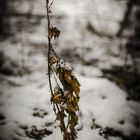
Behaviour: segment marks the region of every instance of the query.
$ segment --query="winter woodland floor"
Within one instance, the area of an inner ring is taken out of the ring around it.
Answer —
[[[39,139],[43,138],[43,140],[60,140],[62,139],[60,131],[58,125],[58,121],[55,122],[55,118],[50,100],[50,95],[47,76],[46,71],[46,65],[45,56],[40,53],[34,53],[29,56],[25,56],[29,50],[26,47],[24,50],[24,56],[18,43],[11,43],[10,41],[6,41],[1,43],[1,51],[4,58],[3,61],[7,61],[2,66],[6,71],[0,75],[0,90],[1,88],[0,97],[0,129],[1,127],[0,136],[0,140],[27,140],[32,138]],[[105,139],[114,140],[125,140],[129,139],[138,140],[140,133],[140,110],[139,112],[140,103],[132,100],[127,100],[128,94],[113,82],[104,77],[102,72],[98,67],[85,66],[78,64],[70,64],[73,68],[81,84],[80,100],[79,104],[80,108],[79,118],[79,123],[77,127],[78,133],[78,140],[101,140]],[[21,61],[27,67],[20,67]],[[17,60],[15,66],[12,60]],[[33,134],[29,134],[30,131]],[[9,74],[11,76],[6,76]],[[22,60],[24,57],[24,61]]]
[[[81,88],[79,105],[80,109],[79,116],[79,124],[77,125],[78,135],[78,140],[138,140],[140,137],[140,101],[139,90],[139,77],[134,74],[128,71],[127,66],[125,71],[123,71],[126,55],[123,45],[126,43],[126,38],[115,38],[115,35],[119,28],[119,22],[123,19],[124,6],[116,1],[108,0],[102,0],[102,2],[97,0],[78,1],[73,0],[69,1],[64,0],[62,1],[56,1],[52,10],[55,16],[52,19],[54,25],[58,25],[62,32],[60,38],[53,43],[56,51],[73,69],[81,84]],[[47,65],[44,48],[46,44],[46,19],[41,19],[36,24],[31,20],[32,25],[22,30],[21,34],[16,34],[15,38],[9,38],[0,42],[0,126],[0,140],[29,140],[33,139],[54,140],[62,140],[62,137],[50,102],[50,96],[47,73]],[[33,7],[33,14],[46,14],[43,2],[37,1]],[[16,11],[26,13],[29,7],[23,2],[20,7],[16,6]],[[127,65],[132,67],[132,62],[130,56],[128,58]],[[137,97],[129,96],[131,91],[136,93]],[[12,23],[21,20],[18,18],[13,18]],[[95,28],[102,34],[95,34],[94,29]],[[11,27],[17,29],[16,25]],[[132,99],[139,99],[137,101]],[[116,12],[113,11],[117,8]],[[32,31],[33,27],[35,31]],[[25,24],[28,20],[24,22]]]

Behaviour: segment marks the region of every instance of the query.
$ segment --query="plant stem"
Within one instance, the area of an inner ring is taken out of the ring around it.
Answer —
[[[51,93],[52,96],[53,94],[52,86],[51,81],[51,79],[50,70],[51,72],[50,67],[50,58],[51,44],[51,39],[48,34],[48,71],[49,85]],[[48,32],[49,35],[50,24],[50,20],[49,11],[49,4],[48,6],[49,0],[46,0],[46,4],[47,18]]]
[[[54,51],[52,47],[51,40],[51,39],[48,34],[48,71],[49,85],[52,97],[53,95],[53,91],[51,81],[50,69],[51,71],[50,66],[50,54],[52,49]],[[47,19],[48,23],[47,21],[48,25],[48,33],[49,35],[50,23],[49,9],[50,8],[49,4],[49,0],[46,0],[46,5],[47,15]],[[66,130],[66,129],[65,125],[64,120],[61,119],[62,126],[64,130]],[[59,112],[60,112],[60,110],[57,104],[56,105],[56,106]],[[63,132],[65,133],[65,131]]]

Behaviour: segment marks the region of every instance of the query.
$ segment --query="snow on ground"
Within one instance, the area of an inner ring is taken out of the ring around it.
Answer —
[[[106,79],[102,78],[89,78],[81,77],[81,84],[83,83],[84,86],[82,88],[80,104],[81,110],[84,115],[85,124],[90,126],[90,122],[89,125],[87,121],[89,119],[91,122],[91,118],[95,118],[97,123],[98,124],[102,125],[103,127],[107,127],[106,126],[114,128],[118,130],[122,130],[123,132],[128,134],[131,133],[132,130],[137,131],[133,124],[132,125],[133,116],[136,112],[130,107],[128,102],[126,100],[126,93],[117,87],[117,86]],[[125,121],[124,125],[120,124],[119,122],[124,120]]]
[[[0,129],[1,127],[0,136],[1,140],[8,140],[15,139],[24,140],[29,139],[22,128],[25,127],[31,128],[33,126],[37,126],[37,128],[44,128],[46,123],[52,123],[47,128],[52,134],[49,135],[43,138],[45,140],[57,140],[62,138],[57,122],[55,122],[55,118],[50,100],[50,95],[48,83],[48,79],[46,73],[46,59],[44,55],[39,53],[32,54],[30,57],[27,57],[29,50],[26,46],[24,49],[26,52],[22,53],[20,44],[13,44],[8,42],[1,43],[1,47],[0,49],[4,54],[17,62],[23,60],[20,58],[24,57],[24,65],[31,68],[32,72],[28,75],[26,74],[21,77],[19,76],[9,76],[0,75],[0,90],[1,88],[0,97]],[[81,84],[80,101],[79,100],[80,112],[80,116],[79,123],[77,127],[78,131],[78,140],[103,140],[104,138],[99,135],[100,128],[107,128],[105,127],[113,128],[113,130],[119,131],[128,136],[134,133],[140,133],[140,128],[135,126],[134,118],[140,118],[140,112],[139,110],[140,104],[133,101],[127,101],[127,94],[115,84],[105,78],[101,78],[102,74],[101,70],[97,67],[87,66],[83,66],[79,64],[68,64],[72,66]],[[112,140],[119,140],[122,138],[113,136],[108,139]],[[42,114],[38,118],[38,112]],[[94,127],[98,124],[98,128]]]
[[[85,66],[78,64],[71,64],[76,73],[81,84],[80,100],[79,102],[80,110],[79,117],[80,115],[79,123],[77,127],[79,129],[78,134],[78,140],[105,140],[99,133],[100,127],[104,128],[108,127],[118,131],[122,132],[126,135],[130,135],[133,133],[140,133],[140,128],[135,126],[134,118],[140,118],[140,110],[139,112],[140,103],[126,100],[127,94],[115,84],[105,78],[101,78],[103,74],[99,68],[110,68],[114,65],[122,66],[124,62],[120,56],[116,57],[120,52],[118,47],[119,41],[115,39],[109,39],[105,37],[99,37],[87,31],[86,27],[88,21],[99,31],[113,35],[115,35],[118,30],[119,23],[122,19],[124,10],[117,1],[107,0],[89,0],[85,1],[77,0],[78,1],[73,0],[69,1],[63,0],[60,1],[56,0],[53,14],[57,17],[62,16],[62,18],[55,21],[53,20],[56,25],[60,26],[62,32],[58,41],[58,50],[60,52],[70,46],[74,47],[74,52],[76,47],[92,47],[88,54],[84,54],[81,50],[85,48],[79,49],[81,55],[86,61],[97,59],[100,63],[96,66]],[[18,76],[9,76],[0,75],[0,139],[5,140],[29,140],[22,128],[27,127],[37,126],[37,128],[46,128],[53,133],[43,138],[45,140],[61,140],[62,138],[57,122],[54,122],[55,118],[50,100],[50,95],[47,76],[46,73],[47,66],[46,65],[46,59],[43,53],[32,53],[30,46],[34,45],[38,46],[46,43],[46,21],[43,20],[35,33],[22,33],[16,36],[20,41],[16,42],[9,40],[0,43],[0,51],[21,66],[23,65],[31,69],[32,73],[23,75],[22,77]],[[44,7],[43,1],[38,1],[33,7],[33,12],[39,14],[46,13]],[[19,11],[23,9],[23,13],[30,9],[24,2],[22,8],[17,7]],[[123,138],[112,136],[109,140],[120,140]],[[40,3],[42,8],[37,8]],[[38,112],[42,114],[39,118]],[[52,124],[46,126],[45,123]],[[117,9],[116,12],[111,10]],[[96,125],[100,126],[95,129]],[[108,18],[106,20],[102,17]]]
[[[82,117],[80,117],[79,124],[77,127],[83,126],[82,130],[78,132],[78,140],[91,140],[95,139],[96,140],[101,140],[105,139],[98,134],[99,129],[91,129],[92,121],[94,118],[96,123],[104,128],[106,127],[110,127],[116,130],[119,130],[125,134],[128,135],[134,132],[139,132],[139,130],[134,126],[133,121],[133,117],[137,115],[138,108],[134,111],[135,102],[129,103],[126,99],[126,93],[119,88],[115,84],[104,78],[100,78],[81,76],[79,74],[78,78],[81,84],[81,91],[80,96],[81,98],[79,104]],[[34,75],[38,75],[34,79],[33,76],[25,76],[20,78],[20,85],[14,87],[7,84],[7,82],[1,82],[1,95],[0,93],[1,98],[0,102],[1,114],[3,114],[5,118],[1,122],[1,129],[0,133],[1,139],[6,140],[10,140],[15,138],[19,138],[23,140],[27,139],[22,129],[19,129],[19,126],[26,126],[30,127],[35,125],[39,128],[44,127],[45,122],[54,122],[55,118],[50,101],[50,96],[47,77],[41,73],[34,73]],[[45,137],[44,140],[55,140],[62,139],[59,128],[55,128],[57,125],[57,123],[53,123],[53,125],[47,128],[53,132],[50,136]],[[43,118],[36,117],[32,114],[38,110],[35,108],[46,112],[46,116],[45,114]],[[13,83],[17,83],[17,78],[8,78],[7,76],[6,81],[12,81]],[[140,104],[136,105],[140,107]],[[119,122],[125,122],[122,124]]]

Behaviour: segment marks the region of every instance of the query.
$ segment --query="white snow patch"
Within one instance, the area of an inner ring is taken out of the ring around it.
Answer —
[[[81,84],[80,103],[79,101],[80,110],[82,114],[82,118],[80,118],[79,125],[84,125],[83,130],[78,132],[78,140],[92,140],[93,138],[96,140],[101,140],[105,139],[98,134],[98,129],[92,130],[90,128],[92,125],[92,119],[94,118],[96,123],[100,125],[104,128],[108,126],[114,129],[122,131],[126,134],[130,134],[133,132],[138,132],[134,126],[132,120],[136,113],[133,108],[140,105],[139,104],[135,105],[133,102],[129,103],[126,99],[126,93],[119,88],[117,86],[106,79],[102,78],[93,78],[81,76],[77,76]],[[30,79],[30,81],[27,80],[29,79],[23,80],[26,84],[24,84],[20,87],[8,87],[10,88],[5,87],[2,89],[1,102],[2,105],[1,108],[2,113],[6,116],[6,125],[2,126],[2,132],[5,131],[7,135],[2,137],[8,138],[6,140],[14,134],[15,128],[17,132],[18,132],[23,136],[25,135],[24,132],[19,132],[22,130],[17,130],[18,124],[30,126],[35,125],[40,128],[47,122],[54,122],[55,118],[50,100],[50,95],[49,91],[48,82],[42,86],[39,86],[42,80],[42,77],[38,76],[36,82]],[[35,107],[38,107],[39,109],[43,109],[49,113],[43,118],[36,117],[32,116]],[[50,128],[53,132],[53,134],[44,138],[45,139],[54,139],[53,140],[62,138],[60,131],[52,126]],[[119,121],[124,121],[124,124],[120,124]],[[12,123],[14,125],[9,125]],[[29,82],[26,83],[26,80]],[[113,140],[115,139],[110,138]]]

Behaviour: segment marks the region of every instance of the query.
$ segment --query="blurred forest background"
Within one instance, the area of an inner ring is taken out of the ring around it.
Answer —
[[[69,62],[81,64],[84,66],[94,66],[99,68],[103,72],[106,77],[120,85],[120,86],[125,88],[129,94],[131,99],[140,100],[140,94],[139,96],[140,89],[139,85],[140,81],[139,74],[140,76],[140,64],[139,60],[140,54],[140,4],[139,0],[89,0],[85,1],[77,0],[67,1],[61,0],[59,1],[55,0],[55,6],[53,6],[52,22],[59,27],[60,27],[61,33],[60,39],[55,41],[54,43],[57,48],[56,49],[62,58]],[[45,4],[44,0],[38,1],[40,0],[0,0],[0,40],[3,42],[9,40],[13,44],[20,45],[22,54],[23,52],[23,57],[21,61],[21,66],[26,66],[29,64],[23,64],[28,62],[33,51],[37,51],[41,52],[46,44],[46,33],[47,29],[46,20]],[[15,66],[5,67],[6,60],[4,55],[1,51],[1,64],[0,73],[8,75],[16,72],[18,68],[11,68]],[[31,48],[27,51],[26,49],[27,47]]]
[[[54,0],[54,3],[52,7],[51,21],[54,26],[58,26],[61,31],[60,37],[52,43],[58,55],[71,65],[75,72],[83,76],[101,78],[105,78],[114,83],[121,89],[127,93],[127,100],[130,101],[140,102],[140,0]],[[47,43],[47,22],[45,4],[45,0],[0,0],[0,76],[0,82],[7,81],[10,86],[16,86],[20,85],[19,78],[16,77],[23,77],[28,75],[31,79],[36,79],[37,74],[33,75],[35,71],[43,73],[47,73],[46,51],[45,47]],[[136,124],[139,128],[140,123],[137,120]],[[3,115],[0,115],[0,119],[3,120]],[[15,78],[15,80],[8,79],[10,77]],[[137,136],[134,140],[139,138]]]

